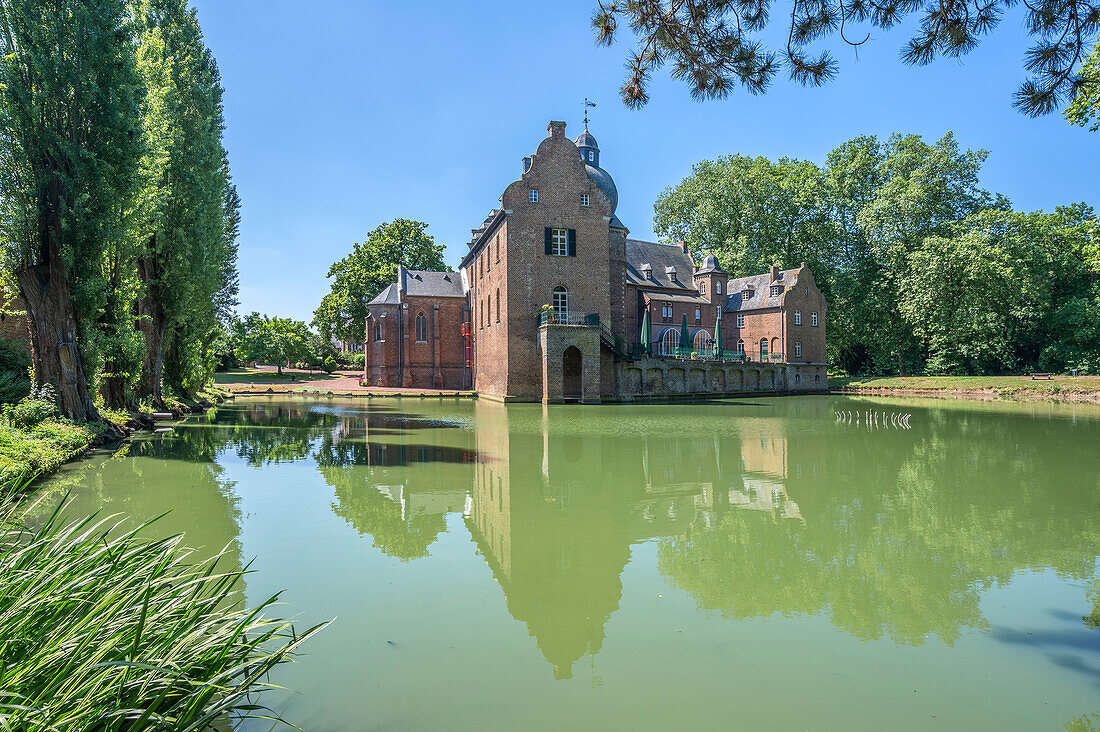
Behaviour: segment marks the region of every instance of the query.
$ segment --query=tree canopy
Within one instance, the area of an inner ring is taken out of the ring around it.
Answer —
[[[777,161],[733,155],[697,164],[689,177],[662,193],[655,205],[654,229],[663,238],[686,241],[698,257],[712,250],[734,277],[807,261],[829,302],[829,361],[851,373],[988,373],[1074,368],[1100,372],[1098,257],[1100,226],[1091,207],[1079,203],[1048,214],[1013,212],[1007,199],[981,188],[978,178],[987,152],[961,150],[951,133],[932,144],[915,135],[895,135],[885,142],[873,137],[852,138],[828,154],[824,165],[784,158]]]
[[[365,242],[353,244],[352,252],[331,266],[327,276],[333,280],[330,291],[323,299],[315,312],[314,325],[324,338],[335,337],[344,340],[361,341],[364,337],[368,302],[395,280],[398,266],[402,265],[408,269],[441,271],[449,269],[443,261],[443,246],[435,243],[434,238],[426,231],[429,224],[406,219],[396,219],[379,226],[369,233]]]
[[[968,0],[949,2],[890,0],[834,0],[812,3],[791,0],[789,8],[775,5],[769,0],[599,0],[591,20],[600,45],[612,45],[622,24],[628,25],[639,44],[628,57],[628,76],[620,92],[626,105],[639,108],[648,102],[648,86],[653,73],[669,64],[672,76],[687,83],[696,98],[722,98],[739,85],[751,93],[763,93],[781,69],[791,80],[806,85],[820,86],[835,77],[839,68],[829,48],[814,49],[815,43],[824,46],[830,39],[854,48],[870,41],[873,29],[888,30],[916,16],[920,24],[901,52],[901,61],[910,66],[926,65],[938,57],[959,58],[973,50],[1018,4],[1011,0]],[[1019,17],[1034,43],[1023,55],[1025,78],[1015,95],[1015,107],[1028,115],[1044,115],[1075,96],[1090,80],[1077,71],[1100,27],[1100,3],[1088,0],[1039,0],[1023,3]],[[778,52],[768,48],[762,40],[777,9],[786,46]]]

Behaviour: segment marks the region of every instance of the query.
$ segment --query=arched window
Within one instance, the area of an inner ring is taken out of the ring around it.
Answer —
[[[415,322],[415,339],[419,342],[427,342],[427,322],[423,312],[417,314]]]
[[[767,338],[762,338],[760,341],[760,355],[761,361],[766,361],[768,357],[768,351],[769,343]]]
[[[706,330],[699,330],[695,335],[693,341],[694,350],[698,353],[702,354],[709,355],[714,345],[714,340],[712,335]]]
[[[794,377],[794,383],[796,384],[800,384],[801,382],[801,375],[797,372]]]
[[[381,321],[379,320],[375,322],[374,330],[375,336],[375,341],[382,341],[382,330]]]
[[[721,281],[717,281],[715,284],[715,291],[717,295],[721,295],[722,293],[722,285]]]
[[[485,311],[486,327],[491,326],[492,322],[492,295],[489,294],[486,300]]]
[[[671,356],[675,355],[679,344],[680,333],[678,328],[668,328],[662,335],[660,343],[660,355],[665,356]]]
[[[568,294],[567,289],[563,286],[558,286],[553,290],[552,301],[552,305],[555,316],[562,319],[566,318],[568,314]]]
[[[739,339],[736,345],[736,349],[737,353],[743,356],[745,352],[745,345],[743,340]]]
[[[497,287],[496,294],[496,303],[495,318],[497,323],[501,322],[500,321],[500,291]]]

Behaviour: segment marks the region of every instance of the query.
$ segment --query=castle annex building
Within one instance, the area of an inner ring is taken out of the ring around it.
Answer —
[[[736,278],[722,270],[713,254],[696,264],[686,247],[630,239],[626,225],[616,215],[618,193],[612,176],[600,166],[600,148],[587,129],[573,141],[566,136],[565,123],[555,121],[534,155],[523,159],[523,175],[505,188],[500,204],[475,231],[457,273],[399,270],[397,280],[371,302],[367,323],[364,379],[369,385],[474,389],[482,396],[511,401],[615,401],[680,394],[819,391],[826,389],[825,336],[826,304],[807,265]]]

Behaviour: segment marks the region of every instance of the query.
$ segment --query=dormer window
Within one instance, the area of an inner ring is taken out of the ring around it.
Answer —
[[[593,162],[595,159],[595,152],[591,150],[589,150],[587,156],[588,154],[588,161]]]
[[[665,271],[666,275],[671,282],[677,282],[677,275],[675,267],[667,267]]]
[[[529,189],[529,202],[534,203],[538,202],[539,198],[539,194],[538,190],[534,189]]]
[[[751,300],[754,295],[754,290],[750,289],[746,289],[741,292],[742,300],[743,301]]]
[[[590,204],[589,194],[585,193],[580,195],[580,205],[587,208]]]
[[[777,296],[781,295],[782,291],[782,285],[772,285],[770,288],[770,296]]]

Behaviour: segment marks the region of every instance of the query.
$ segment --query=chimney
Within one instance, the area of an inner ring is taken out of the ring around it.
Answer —
[[[800,269],[806,269],[807,267],[807,263],[804,261],[800,263]]]
[[[679,247],[686,253],[690,255],[689,249],[688,245],[686,241],[679,241],[674,244]]]
[[[776,281],[779,277],[779,268],[773,265],[770,269],[770,277],[771,281]]]
[[[402,296],[402,300],[406,292],[406,271],[403,265],[399,263],[397,273],[397,280],[399,291]]]
[[[562,121],[551,121],[548,126],[548,131],[551,137],[564,137],[566,127],[566,123]]]
[[[521,160],[523,160],[523,172],[526,173],[530,169],[532,161],[532,157],[525,157]]]

